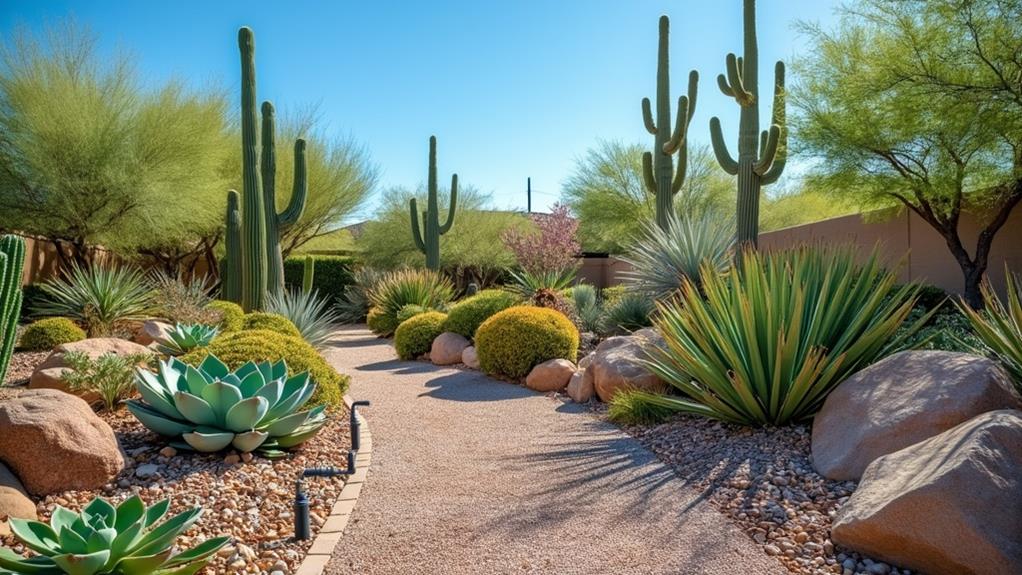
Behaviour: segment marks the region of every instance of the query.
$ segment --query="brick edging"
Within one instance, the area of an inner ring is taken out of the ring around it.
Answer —
[[[341,492],[333,506],[329,515],[317,533],[309,550],[294,575],[321,575],[328,564],[334,549],[339,542],[348,523],[367,478],[367,473],[371,464],[372,448],[372,435],[364,416],[357,414],[360,423],[361,441],[360,449],[356,455],[356,473],[347,478]],[[352,399],[345,394],[343,400],[350,411],[352,404]]]

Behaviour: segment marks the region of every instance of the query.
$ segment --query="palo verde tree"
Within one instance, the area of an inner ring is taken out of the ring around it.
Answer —
[[[817,160],[810,180],[817,188],[880,206],[901,205],[915,213],[941,235],[964,274],[964,298],[973,308],[982,306],[980,288],[994,239],[1022,198],[1022,28],[1019,24],[1022,0],[868,0],[844,11],[837,29],[828,32],[815,26],[803,26],[814,46],[798,64],[800,81],[792,95],[798,113],[796,123],[800,152]],[[981,232],[970,246],[961,231],[962,216],[967,213],[981,221]]]

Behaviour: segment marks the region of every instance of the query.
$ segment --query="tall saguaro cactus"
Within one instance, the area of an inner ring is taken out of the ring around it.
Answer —
[[[410,200],[410,213],[413,239],[418,249],[426,255],[426,268],[433,270],[440,270],[440,236],[448,232],[452,227],[456,211],[458,175],[453,173],[450,190],[450,202],[446,221],[442,226],[439,222],[436,152],[436,137],[431,135],[429,151],[428,190],[427,208],[421,215],[423,223],[421,229],[418,221],[419,214],[415,197]]]
[[[225,237],[225,264],[222,273],[222,285],[221,289],[223,299],[234,302],[241,302],[241,217],[238,192],[231,189],[228,193],[228,198],[225,221],[226,226]]]
[[[16,328],[20,313],[22,301],[22,276],[24,263],[25,247],[24,242],[21,238],[11,235],[0,237],[0,383],[4,379],[14,348],[16,337]]]
[[[642,113],[645,127],[655,138],[654,152],[643,153],[643,177],[647,190],[656,197],[656,222],[662,229],[666,229],[669,221],[674,212],[674,197],[684,184],[687,172],[687,135],[688,127],[695,110],[699,74],[694,70],[689,73],[688,95],[679,97],[677,118],[672,132],[669,65],[669,18],[664,14],[659,21],[659,35],[656,104],[656,119],[654,123],[650,99],[642,99]],[[677,152],[679,156],[677,171],[674,167],[673,156]]]
[[[225,273],[240,273],[239,286],[234,294],[247,311],[262,309],[266,292],[279,292],[284,286],[283,262],[279,242],[279,235],[299,219],[305,207],[307,192],[305,153],[305,140],[295,140],[295,167],[293,191],[287,208],[279,215],[276,210],[275,179],[276,169],[274,108],[270,102],[264,102],[262,108],[262,142],[259,141],[259,120],[256,103],[256,87],[254,53],[254,35],[250,28],[242,27],[239,32],[242,74],[242,132],[243,186],[240,211],[241,218],[238,248],[234,254],[240,261],[240,266],[228,263]],[[232,297],[228,290],[233,288],[233,278],[225,277],[225,297]],[[229,205],[227,228],[230,235],[232,213]]]
[[[737,240],[739,245],[755,247],[758,239],[759,205],[761,186],[775,183],[784,170],[787,153],[787,130],[785,112],[785,66],[780,60],[775,65],[774,96],[770,129],[759,132],[758,53],[755,23],[755,0],[744,0],[744,57],[737,57],[733,52],[726,56],[726,75],[718,75],[718,84],[724,94],[735,99],[740,108],[738,159],[732,157],[723,138],[719,118],[713,117],[710,122],[711,139],[714,152],[720,165],[728,174],[737,175],[738,186],[737,207]]]

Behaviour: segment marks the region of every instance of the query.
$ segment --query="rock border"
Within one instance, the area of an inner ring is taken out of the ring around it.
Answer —
[[[340,540],[353,512],[367,477],[371,465],[372,447],[372,435],[365,418],[359,412],[357,416],[360,424],[361,444],[355,460],[356,473],[346,478],[345,484],[328,517],[317,533],[294,575],[322,575],[330,561],[333,552]],[[346,394],[343,399],[346,406],[351,409],[353,400]]]

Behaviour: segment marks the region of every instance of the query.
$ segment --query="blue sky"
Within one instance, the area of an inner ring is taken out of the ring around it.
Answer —
[[[708,120],[718,114],[730,141],[736,138],[738,107],[717,90],[715,76],[723,70],[725,53],[741,50],[741,1],[565,0],[391,2],[310,1],[274,2],[196,1],[148,2],[6,0],[0,11],[0,35],[7,36],[19,24],[37,30],[70,16],[97,34],[103,50],[125,49],[135,55],[145,79],[156,82],[177,76],[195,85],[216,81],[236,92],[240,75],[235,31],[241,24],[253,27],[257,39],[258,98],[273,100],[283,111],[316,104],[329,131],[364,143],[381,172],[381,189],[394,185],[414,186],[425,179],[428,136],[438,137],[441,182],[455,170],[463,181],[492,194],[497,207],[525,208],[525,177],[532,176],[535,208],[542,209],[554,203],[577,158],[601,138],[652,144],[639,115],[641,97],[654,97],[658,16],[671,16],[672,99],[683,92],[690,68],[701,72],[698,108],[689,135],[694,142],[708,143]],[[762,86],[769,86],[775,59],[788,61],[808,48],[791,26],[798,18],[830,24],[839,0],[759,0],[758,13]]]

